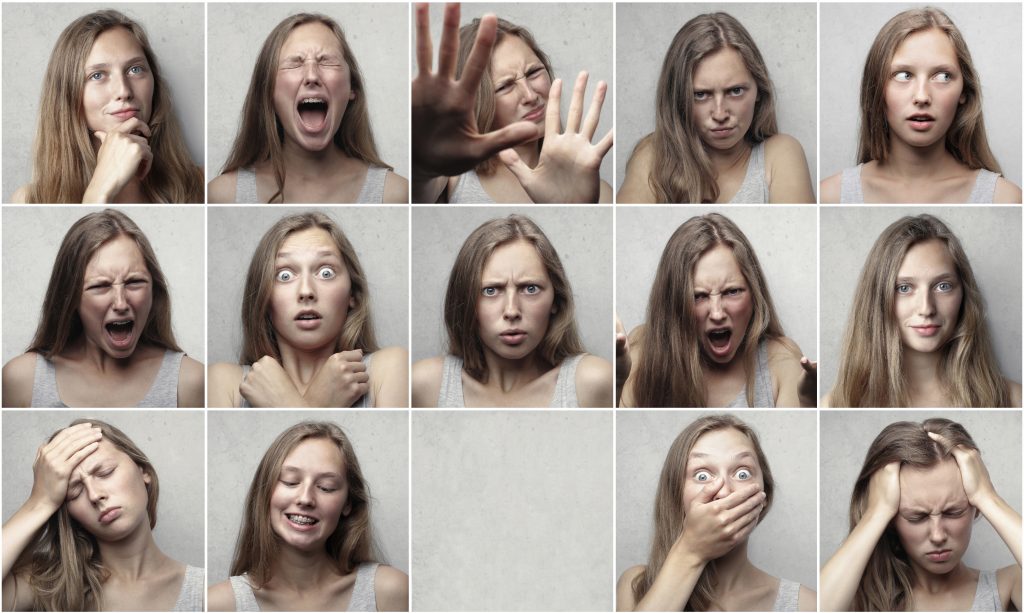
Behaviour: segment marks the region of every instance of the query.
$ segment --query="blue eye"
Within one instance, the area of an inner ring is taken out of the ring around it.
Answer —
[[[694,101],[703,101],[709,98],[708,92],[702,91],[694,91]]]
[[[144,71],[143,66],[137,65],[129,68],[127,72],[131,75],[141,75]]]
[[[287,270],[280,270],[276,276],[276,280],[280,282],[288,282],[294,279],[294,275],[291,271]]]
[[[495,287],[486,287],[482,289],[482,293],[484,296],[491,297],[496,296],[499,290]]]
[[[705,470],[701,470],[694,474],[694,479],[699,482],[706,482],[711,480],[712,476],[709,472]]]
[[[337,275],[334,270],[329,267],[322,267],[317,273],[317,277],[324,280],[329,280],[335,278]]]
[[[729,90],[730,95],[737,97],[742,95],[746,91],[746,87],[737,86]]]
[[[943,71],[945,72],[940,72],[935,75],[934,80],[945,83],[951,82],[953,79],[952,73]]]
[[[99,72],[94,72],[88,76],[89,81],[90,80],[97,81],[103,78],[104,74],[105,73]]]
[[[947,281],[944,281],[937,284],[936,289],[940,292],[944,292],[942,293],[948,292],[953,290],[953,284]]]
[[[912,291],[911,285],[906,283],[896,285],[896,292],[899,294],[908,294]]]
[[[747,469],[741,469],[736,472],[735,477],[740,480],[747,480],[752,478],[752,473]]]
[[[910,81],[913,75],[908,71],[899,71],[893,74],[893,79],[897,81],[906,82]]]
[[[531,284],[524,287],[524,293],[532,295],[537,294],[541,291],[540,287],[534,284]]]

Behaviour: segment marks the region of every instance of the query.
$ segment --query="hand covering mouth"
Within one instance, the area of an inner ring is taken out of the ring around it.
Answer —
[[[318,312],[314,310],[303,310],[296,315],[294,319],[298,321],[299,320],[313,320],[322,319],[322,315]]]
[[[300,98],[297,104],[297,110],[300,120],[304,127],[312,131],[317,131],[323,128],[326,123],[327,113],[329,107],[329,103],[326,97],[317,95],[315,96],[305,96]]]

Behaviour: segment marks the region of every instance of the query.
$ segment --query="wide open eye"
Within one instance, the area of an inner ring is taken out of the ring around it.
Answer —
[[[754,476],[751,471],[745,468],[743,468],[738,470],[735,474],[735,478],[742,480],[746,480],[750,479]]]
[[[279,270],[276,276],[276,280],[280,282],[288,282],[294,279],[295,275],[289,270]]]
[[[699,482],[706,482],[710,481],[714,478],[709,471],[703,470],[699,470],[694,475],[694,479]]]

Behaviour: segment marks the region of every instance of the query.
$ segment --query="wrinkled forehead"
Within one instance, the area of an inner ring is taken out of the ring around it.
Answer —
[[[121,464],[125,462],[133,462],[131,458],[123,451],[109,440],[105,438],[103,438],[95,451],[83,459],[72,471],[72,475],[70,481],[74,482],[91,473],[98,468],[108,463]]]
[[[751,463],[759,467],[756,450],[752,440],[744,432],[732,427],[726,427],[713,430],[700,436],[691,448],[687,458],[687,467],[699,463],[728,464],[735,462]]]
[[[495,78],[506,76],[520,72],[526,67],[532,64],[543,63],[531,47],[521,37],[510,34],[504,34],[500,42],[496,44],[492,53],[490,67]]]
[[[900,508],[916,508],[931,511],[941,511],[946,505],[964,503],[968,500],[963,486],[960,471],[953,457],[948,457],[929,467],[902,466],[900,472]]]
[[[100,245],[92,254],[86,264],[85,271],[86,278],[93,275],[108,273],[112,269],[126,269],[132,271],[149,271],[142,250],[133,238],[124,234],[120,234]]]

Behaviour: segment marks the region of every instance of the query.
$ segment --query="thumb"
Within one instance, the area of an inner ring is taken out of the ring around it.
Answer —
[[[484,149],[482,159],[486,159],[505,149],[525,143],[543,136],[542,132],[536,124],[526,121],[519,121],[498,130],[480,136],[481,142]]]
[[[499,158],[516,177],[520,183],[526,183],[529,179],[532,171],[522,160],[515,150],[511,149],[505,149],[499,153]]]

